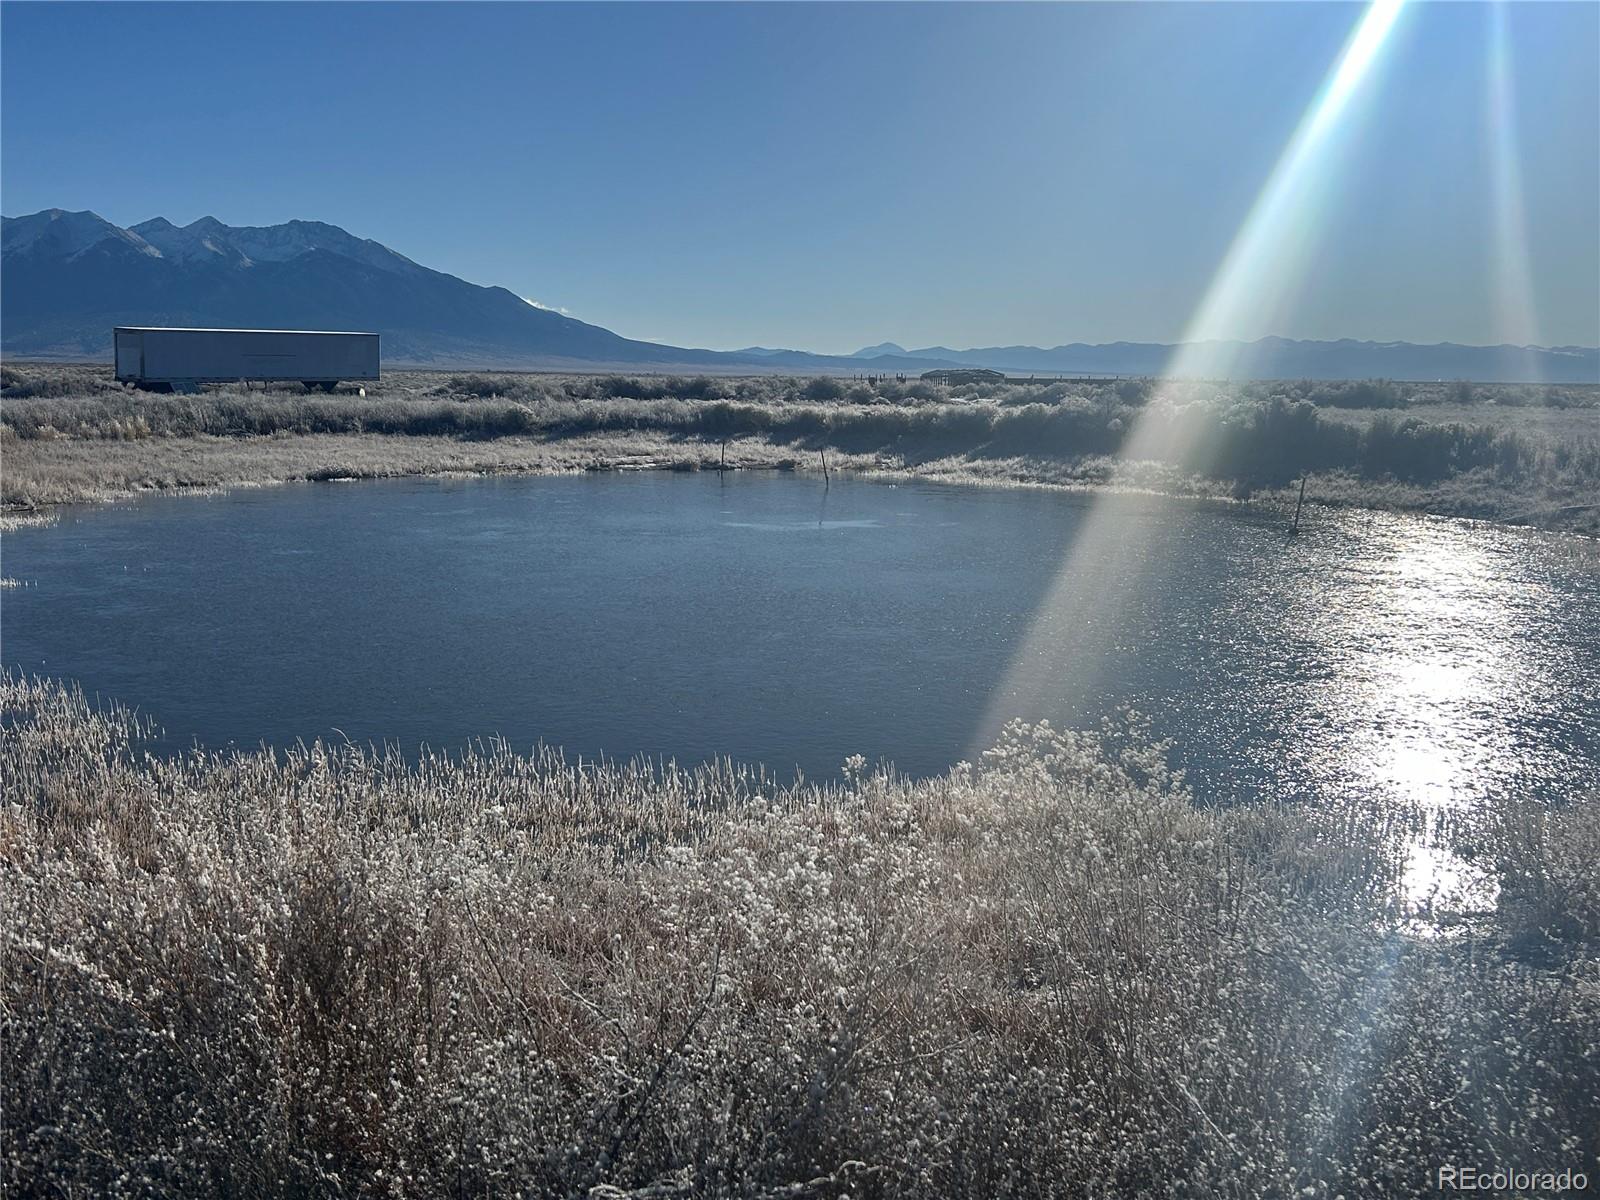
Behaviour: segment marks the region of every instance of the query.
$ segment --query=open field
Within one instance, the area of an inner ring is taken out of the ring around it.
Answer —
[[[191,396],[154,396],[118,386],[103,367],[10,365],[5,368],[0,496],[9,510],[112,497],[146,489],[443,472],[560,471],[650,467],[698,470],[719,466],[819,470],[819,450],[828,450],[831,468],[911,473],[952,480],[1128,487],[1191,494],[1281,499],[1304,470],[1313,473],[1311,497],[1318,502],[1399,508],[1600,533],[1600,388],[1364,383],[1185,384],[1157,393],[1151,381],[1025,383],[952,389],[919,382],[870,384],[830,379],[741,379],[392,373],[362,396],[349,387],[328,397],[285,385],[263,391],[230,384]],[[1128,462],[1117,455],[1137,422],[1156,432],[1148,459]]]
[[[145,757],[136,724],[50,684],[0,678],[3,934],[5,1169],[10,1186],[86,1194],[681,1196],[1432,1196],[1443,1164],[1600,1173],[1600,796],[1553,813],[1509,802],[1494,821],[1453,831],[1502,890],[1495,910],[1465,917],[1398,911],[1403,813],[1199,809],[1132,727],[1095,736],[1016,726],[982,763],[914,784],[850,761],[843,785],[789,790],[728,767],[685,773],[625,765],[583,768],[490,746],[459,761],[376,759],[347,745],[232,756]]]

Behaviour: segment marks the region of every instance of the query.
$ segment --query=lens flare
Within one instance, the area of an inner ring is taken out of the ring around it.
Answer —
[[[1225,256],[1186,331],[1183,344],[1167,372],[1168,377],[1226,376],[1231,363],[1221,362],[1199,342],[1237,337],[1241,330],[1278,315],[1289,288],[1302,280],[1316,222],[1330,189],[1334,163],[1331,151],[1343,118],[1374,65],[1404,6],[1404,0],[1376,0],[1366,11],[1321,90],[1294,133]]]
[[[1173,379],[1226,375],[1231,367],[1201,340],[1236,336],[1245,323],[1275,313],[1291,286],[1300,280],[1313,233],[1332,179],[1334,146],[1365,80],[1373,71],[1404,7],[1406,0],[1376,0],[1367,7],[1307,112],[1287,144],[1215,274],[1185,333],[1183,344],[1123,445],[1121,457],[1131,462],[1173,455],[1168,422],[1152,415],[1169,404]],[[1100,640],[1113,635],[1098,602],[1109,578],[1124,578],[1158,568],[1137,521],[1124,506],[1102,497],[1094,505],[988,707],[971,749],[975,754],[991,743],[1001,726],[1010,718],[1039,719],[1049,697],[1071,697],[1093,688],[1099,675]]]
[[[1488,47],[1487,123],[1489,128],[1494,208],[1494,294],[1497,340],[1515,345],[1538,344],[1538,322],[1533,295],[1517,127],[1506,6],[1499,0],[1492,7],[1492,23]]]

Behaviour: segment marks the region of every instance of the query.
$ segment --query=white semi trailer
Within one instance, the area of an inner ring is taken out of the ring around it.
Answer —
[[[114,329],[115,378],[149,390],[187,389],[207,382],[264,381],[299,381],[311,386],[331,388],[339,381],[376,381],[379,377],[379,335],[375,333],[310,331],[118,327]]]

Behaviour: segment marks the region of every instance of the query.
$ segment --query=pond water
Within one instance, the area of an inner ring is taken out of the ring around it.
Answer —
[[[445,749],[497,734],[524,750],[541,741],[581,757],[646,755],[689,763],[718,755],[823,777],[856,752],[925,775],[977,754],[1011,716],[1086,727],[1128,705],[1146,715],[1202,798],[1323,798],[1353,789],[1442,806],[1519,793],[1553,798],[1600,786],[1600,547],[1594,542],[1414,516],[1312,510],[1301,538],[1286,539],[1281,516],[1238,505],[1052,492],[762,474],[638,474],[282,486],[64,510],[58,525],[7,533],[0,568],[23,585],[3,592],[3,662],[136,706],[166,729],[169,743],[244,746],[326,737]]]

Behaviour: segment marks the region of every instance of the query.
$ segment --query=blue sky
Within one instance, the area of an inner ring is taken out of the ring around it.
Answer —
[[[1354,4],[821,5],[4,4],[0,12],[0,207],[10,216],[49,207],[90,208],[118,224],[213,215],[233,225],[319,218],[385,243],[426,265],[512,290],[630,336],[724,349],[758,343],[840,352],[888,338],[908,346],[1176,339],[1363,10]],[[1508,340],[1497,233],[1489,61],[1495,12],[1489,5],[1431,4],[1408,7],[1342,128],[1326,180],[1293,228],[1302,256],[1291,304],[1241,321],[1233,335],[1476,342]],[[1534,325],[1543,344],[1596,344],[1600,332],[1600,4],[1512,4],[1504,14]]]

